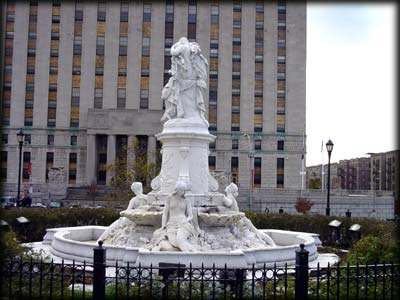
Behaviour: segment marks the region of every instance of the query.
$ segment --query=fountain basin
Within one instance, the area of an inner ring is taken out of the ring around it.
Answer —
[[[268,267],[272,267],[276,264],[277,267],[283,267],[286,263],[290,266],[295,264],[295,252],[299,247],[300,242],[305,244],[305,249],[309,251],[309,262],[318,260],[317,246],[318,242],[318,235],[308,233],[278,230],[269,229],[261,231],[269,234],[278,246],[276,247],[271,247],[248,249],[239,249],[228,252],[185,252],[151,251],[141,248],[128,247],[108,245],[102,245],[107,251],[107,264],[113,264],[117,261],[122,264],[130,263],[132,265],[138,265],[139,263],[144,267],[157,266],[161,262],[169,262],[174,263],[179,262],[188,266],[192,264],[193,267],[201,267],[202,263],[206,267],[225,267],[225,263],[228,268],[250,268],[254,263],[256,267],[261,267],[265,264]],[[44,238],[44,244],[49,244],[51,254],[57,257],[71,260],[92,262],[93,256],[93,248],[97,247],[96,241],[107,227],[101,226],[81,226],[79,227],[71,227],[47,229],[47,232]]]
[[[198,217],[200,228],[202,225],[209,226],[226,226],[231,225],[236,223],[245,216],[245,214],[241,212],[229,211],[228,212],[220,213],[214,213],[200,212],[198,213]]]
[[[150,226],[154,226],[158,228],[161,227],[162,216],[163,212],[161,211],[149,211],[135,210],[131,210],[129,211],[121,211],[120,215],[127,218],[133,222],[138,225]]]

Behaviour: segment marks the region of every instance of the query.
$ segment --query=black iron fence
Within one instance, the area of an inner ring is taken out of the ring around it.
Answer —
[[[302,248],[296,251],[296,266],[253,267],[246,269],[237,269],[210,267],[194,267],[190,265],[162,263],[156,266],[145,267],[128,264],[105,265],[105,250],[100,246],[94,250],[94,264],[60,263],[17,259],[3,261],[1,269],[1,299],[93,299],[97,300],[110,299],[297,299],[400,299],[400,264],[382,264],[347,266],[331,266],[311,268],[308,265],[308,252]]]

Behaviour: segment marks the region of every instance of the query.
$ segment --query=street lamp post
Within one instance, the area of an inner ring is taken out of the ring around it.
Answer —
[[[330,161],[331,155],[333,148],[334,145],[330,138],[326,144],[326,148],[328,153],[328,169],[327,188],[327,201],[326,212],[326,216],[330,216]]]
[[[22,127],[17,134],[17,140],[19,144],[19,162],[18,177],[17,196],[17,202],[19,205],[20,201],[20,190],[21,176],[21,172],[22,154],[22,149],[24,138],[24,133],[22,129]]]

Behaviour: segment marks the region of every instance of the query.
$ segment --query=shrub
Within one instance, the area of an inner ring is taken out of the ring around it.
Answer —
[[[246,216],[251,220],[255,227],[262,229],[276,229],[296,231],[315,233],[319,234],[323,244],[326,244],[330,238],[333,230],[327,224],[334,219],[336,219],[342,222],[342,228],[346,231],[351,225],[356,223],[361,225],[361,233],[363,237],[368,235],[375,236],[387,236],[392,239],[397,239],[397,226],[396,222],[390,221],[376,220],[368,218],[354,218],[319,215],[293,215],[285,213],[264,213],[246,212]]]
[[[23,243],[37,241],[41,241],[46,233],[46,229],[50,228],[76,226],[93,225],[108,226],[119,217],[119,211],[108,208],[100,208],[96,209],[88,208],[61,208],[53,209],[31,208],[22,208],[20,209],[11,209],[3,211],[2,218],[10,224],[12,228],[17,234],[19,240]],[[26,224],[19,225],[15,219],[20,216],[25,216],[30,222]]]
[[[314,204],[314,202],[313,202],[306,197],[298,197],[296,202],[295,207],[298,213],[299,212],[305,214],[309,211]]]
[[[23,254],[26,249],[20,245],[20,242],[18,241],[16,233],[12,231],[6,231],[1,233],[0,240],[0,261],[4,260],[2,259],[10,258],[23,255]]]
[[[362,264],[368,263],[391,262],[399,262],[398,253],[400,253],[400,249],[398,240],[392,239],[386,235],[382,236],[367,236],[361,239],[354,243],[349,252],[347,260],[350,264],[355,264],[358,262]]]

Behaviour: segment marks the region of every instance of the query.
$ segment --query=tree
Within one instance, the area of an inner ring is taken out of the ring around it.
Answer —
[[[321,187],[321,179],[319,178],[311,178],[313,179],[309,179],[308,184],[308,188],[311,189],[320,189]]]
[[[298,197],[296,202],[295,207],[298,213],[299,212],[305,214],[309,211],[314,204],[314,202],[313,202],[306,197]]]
[[[91,184],[87,186],[87,195],[88,193],[91,198],[92,198],[93,206],[95,205],[96,196],[97,192],[97,185],[95,181],[94,181],[92,182],[91,183]]]
[[[133,193],[130,187],[133,181],[138,181],[143,183],[143,191],[146,193],[152,190],[150,184],[153,178],[158,175],[161,165],[160,151],[158,149],[155,154],[156,158],[155,162],[149,162],[147,155],[147,147],[143,144],[141,144],[137,138],[134,138],[132,144],[124,146],[117,155],[113,163],[107,165],[107,172],[110,172],[112,178],[110,184],[113,189],[106,197],[111,200],[125,201],[133,197]],[[135,159],[126,159],[130,157]]]

